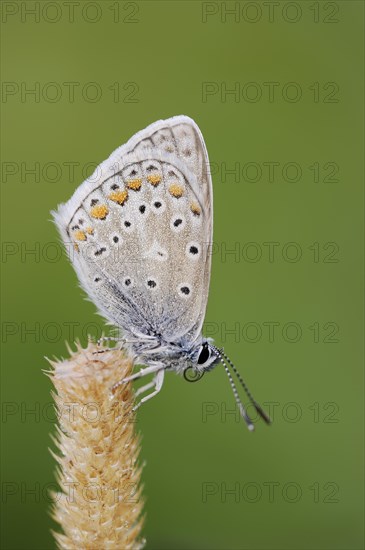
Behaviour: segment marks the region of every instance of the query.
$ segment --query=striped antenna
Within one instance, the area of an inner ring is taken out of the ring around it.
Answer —
[[[246,423],[249,430],[252,431],[254,430],[254,425],[252,421],[248,415],[239,397],[237,389],[227,365],[218,349],[214,348],[219,355],[220,360],[223,365],[231,385],[234,396],[242,417]]]
[[[238,379],[240,383],[247,395],[250,401],[261,418],[269,425],[272,423],[270,418],[256,401],[252,395],[248,387],[244,381],[236,367],[225,353],[214,346],[212,346],[214,350],[219,357],[221,361],[225,368],[227,374],[232,381],[231,385],[234,384],[231,376],[229,372],[226,364],[223,359],[224,358],[228,363],[231,367]],[[237,394],[235,397],[242,414],[241,407],[244,407],[239,399]],[[252,424],[252,423],[245,411],[245,414]],[[236,393],[238,392],[235,386],[234,386]],[[246,417],[242,415],[245,419],[247,423]]]

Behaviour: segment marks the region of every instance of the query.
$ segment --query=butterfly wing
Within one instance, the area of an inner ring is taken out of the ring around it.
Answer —
[[[71,199],[54,213],[54,218],[66,245],[82,286],[104,316],[114,324],[137,336],[160,334],[170,342],[182,337],[193,341],[200,332],[204,318],[209,288],[212,232],[212,189],[207,152],[201,132],[193,120],[184,116],[177,116],[164,121],[158,121],[135,135],[124,145],[118,148],[76,191]]]

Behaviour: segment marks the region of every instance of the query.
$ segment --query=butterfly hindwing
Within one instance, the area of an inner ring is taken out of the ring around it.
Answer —
[[[204,317],[209,286],[210,264],[210,247],[212,227],[212,196],[206,149],[200,131],[192,120],[186,117],[174,117],[154,124],[137,134],[125,145],[119,148],[96,170],[100,175],[96,181],[91,178],[84,183],[66,205],[62,205],[55,217],[64,239],[72,245],[73,263],[84,288],[103,314],[113,323],[131,333],[138,335],[160,332],[166,340],[184,336],[193,339],[200,330]]]

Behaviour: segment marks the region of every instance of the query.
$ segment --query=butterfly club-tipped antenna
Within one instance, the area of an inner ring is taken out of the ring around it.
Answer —
[[[272,423],[270,418],[256,401],[253,397],[248,387],[241,376],[239,372],[235,366],[229,358],[223,351],[219,349],[214,346],[213,348],[215,352],[218,356],[220,360],[223,365],[230,382],[234,395],[236,401],[241,414],[251,432],[254,430],[254,426],[243,405],[239,397],[238,392],[233,380],[230,372],[228,368],[227,363],[230,365],[233,371],[237,377],[247,396],[257,412],[262,419],[269,425]]]

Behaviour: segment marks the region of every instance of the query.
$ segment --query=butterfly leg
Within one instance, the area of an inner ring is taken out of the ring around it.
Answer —
[[[144,403],[159,393],[162,387],[165,373],[164,369],[163,368],[157,372],[152,383],[150,384],[155,386],[155,391],[152,392],[146,396],[141,399],[138,404],[133,407],[133,411],[135,411]],[[150,386],[148,383],[146,386]]]
[[[155,384],[154,379],[153,381],[147,384],[140,387],[135,393],[135,397],[143,393],[149,389],[155,386]]]
[[[142,343],[140,342],[144,340],[138,339],[127,339],[119,337],[106,336],[102,336],[102,337],[98,339],[96,343],[97,347],[101,347],[104,342],[117,342],[122,346],[125,344]],[[113,350],[114,348],[111,348],[107,347],[107,348],[100,349],[92,353],[94,354],[98,354],[105,353],[105,352]],[[144,341],[149,342],[149,339]],[[118,346],[115,349],[117,350]]]
[[[100,348],[104,342],[112,342],[110,341],[117,342],[122,342],[121,338],[109,336],[102,336],[102,337],[98,339],[96,343],[98,348]],[[109,349],[111,348],[105,348],[101,349],[96,350],[98,351],[93,352],[93,354],[99,354],[104,353],[111,350]]]
[[[116,341],[121,341],[121,338],[109,336],[101,336],[97,341],[97,345],[100,346],[101,346],[103,342]]]
[[[123,384],[128,382],[134,380],[138,379],[146,375],[154,373],[161,370],[161,364],[157,364],[152,366],[141,369],[136,373],[121,380],[114,384],[112,388],[112,392],[114,392],[116,388]]]

